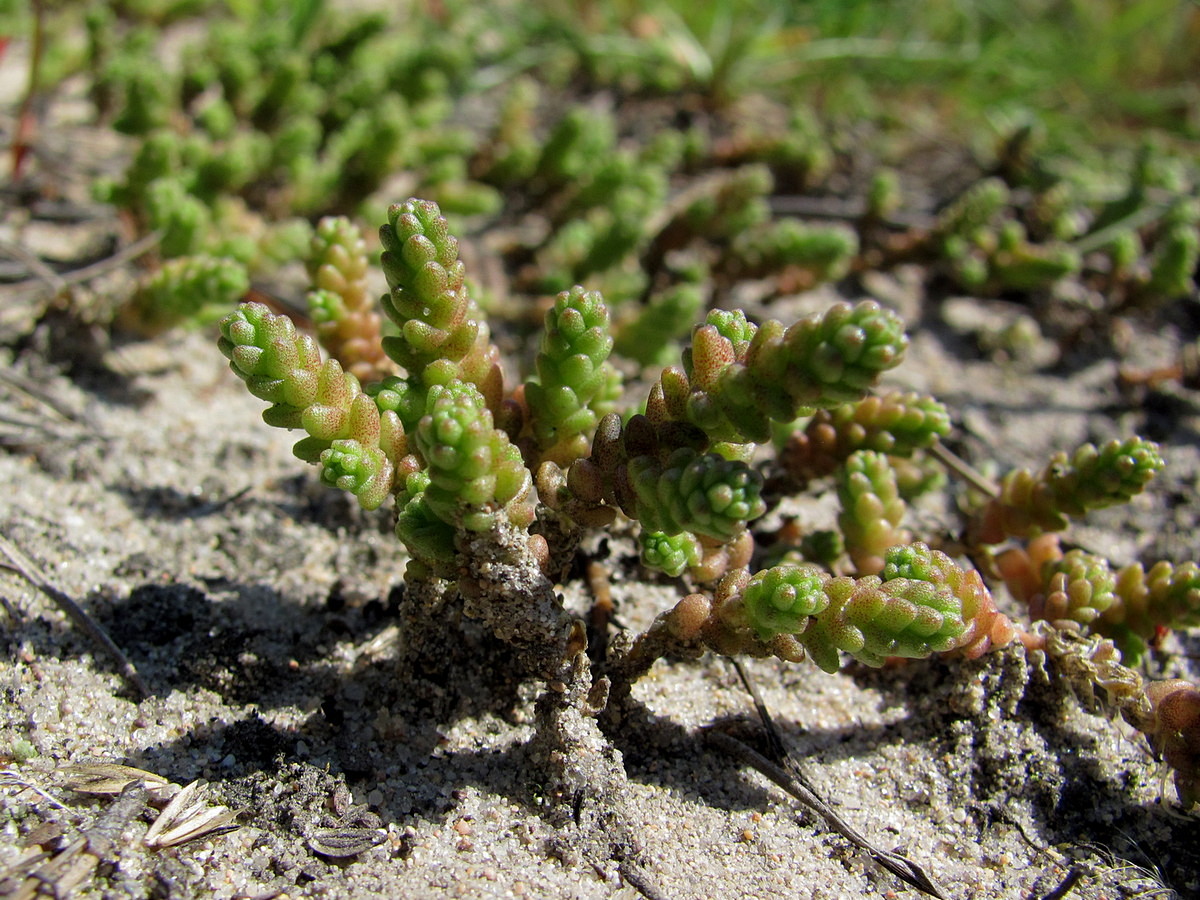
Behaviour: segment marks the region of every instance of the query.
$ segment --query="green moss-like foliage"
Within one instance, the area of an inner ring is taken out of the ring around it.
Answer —
[[[782,219],[741,233],[731,249],[738,261],[740,273],[746,277],[761,277],[788,267],[794,267],[808,272],[813,283],[837,279],[845,275],[852,260],[859,250],[857,234],[847,227],[838,225],[813,226],[794,219]]]

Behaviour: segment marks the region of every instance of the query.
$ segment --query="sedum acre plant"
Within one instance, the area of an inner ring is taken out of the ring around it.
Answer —
[[[610,359],[609,310],[599,293],[578,287],[561,292],[548,310],[533,371],[524,382],[510,386],[480,310],[472,299],[455,240],[437,206],[419,199],[393,205],[380,232],[388,291],[380,304],[395,333],[381,337],[378,317],[364,303],[364,242],[346,219],[323,221],[316,230],[310,270],[318,335],[334,356],[323,358],[316,340],[258,303],[245,303],[221,322],[220,348],[251,392],[268,403],[267,423],[302,431],[295,454],[318,467],[321,479],[352,494],[369,510],[391,499],[397,534],[408,553],[409,624],[450,628],[452,607],[478,620],[512,647],[515,667],[547,680],[538,706],[542,746],[552,782],[563,798],[621,782],[624,773],[604,736],[596,729],[618,726],[630,698],[630,685],[661,658],[710,651],[799,661],[810,657],[823,671],[836,672],[847,657],[873,667],[889,659],[954,654],[971,659],[1020,639],[1066,673],[1089,671],[1092,646],[1025,632],[998,608],[979,571],[908,537],[898,474],[950,430],[943,405],[918,395],[870,394],[879,377],[902,361],[908,341],[899,317],[871,301],[832,304],[825,312],[789,324],[712,310],[693,329],[678,364],[668,365],[650,387],[641,412],[624,418],[617,410],[623,385]],[[1176,624],[1196,624],[1195,566],[1110,573],[1105,564],[1038,538],[1023,556],[1000,556],[998,567],[1037,619],[1118,642],[1136,653],[1158,620],[1156,606]],[[1039,477],[1021,471],[1010,476],[978,516],[974,531],[980,552],[1009,535],[1027,537],[1063,529],[1068,517],[1128,499],[1163,465],[1153,444],[1136,439],[1055,459]],[[565,610],[555,589],[587,528],[633,529],[643,564],[690,586],[676,606],[663,612],[641,636],[613,643],[594,684],[583,625]],[[825,565],[801,558],[805,542],[783,554],[778,566],[751,567],[756,554],[752,525],[769,507],[766,473],[791,486],[834,473],[842,508],[841,539],[810,542]],[[1153,685],[1135,691],[1127,717],[1147,735],[1176,773],[1182,799],[1195,801],[1196,731]],[[762,462],[772,439],[782,448],[778,463]],[[591,755],[592,766],[578,763],[580,748],[610,748]],[[1110,640],[1104,670],[1119,665],[1119,653]],[[839,560],[843,544],[854,568]]]

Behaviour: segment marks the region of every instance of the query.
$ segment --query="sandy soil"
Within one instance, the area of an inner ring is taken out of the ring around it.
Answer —
[[[9,570],[0,570],[5,653],[0,663],[0,750],[10,759],[0,790],[0,867],[16,864],[30,831],[48,821],[62,827],[58,847],[114,809],[114,797],[89,797],[64,787],[62,766],[118,761],[183,784],[207,778],[211,802],[240,810],[239,830],[156,851],[141,845],[154,809],[117,823],[118,839],[82,881],[76,896],[257,896],[670,897],[891,897],[907,889],[764,779],[706,743],[701,729],[714,723],[755,725],[753,705],[721,659],[659,664],[635,691],[647,713],[616,736],[631,782],[631,799],[612,812],[636,837],[635,854],[623,862],[578,843],[570,812],[545,797],[529,751],[536,684],[513,683],[496,648],[475,634],[451,670],[398,680],[402,557],[385,511],[365,515],[291,457],[289,435],[270,430],[205,333],[176,332],[90,361],[76,334],[52,318],[11,340],[0,363],[45,393],[40,398],[3,386],[0,411],[27,424],[8,432],[0,459],[0,531],[109,631],[149,684],[144,700],[52,601]],[[1014,650],[973,663],[938,661],[827,676],[810,666],[759,661],[747,668],[820,794],[877,845],[909,854],[954,898],[1045,897],[1071,876],[1075,897],[1121,897],[1167,885],[1184,897],[1200,895],[1196,824],[1179,820],[1143,740],[1120,724],[1086,714]],[[1186,558],[1195,542],[1196,397],[1168,386],[1147,400],[1118,393],[1115,361],[1081,350],[1049,375],[981,360],[959,304],[925,316],[895,383],[933,391],[954,408],[962,452],[1008,465],[1034,464],[1052,449],[1137,431],[1164,442],[1169,469],[1132,507],[1091,517],[1072,538],[1113,558]],[[637,629],[679,595],[672,584],[642,582],[618,539],[607,548],[620,624]],[[1196,635],[1179,634],[1151,664],[1158,675],[1185,674],[1200,646]],[[1180,337],[1170,330],[1143,330],[1130,343],[1130,365],[1164,359]],[[874,294],[909,310],[918,299],[903,278],[869,279]],[[949,525],[945,498],[914,510],[918,534]],[[339,859],[326,853],[338,836],[369,848]],[[585,608],[587,587],[576,579],[563,586],[568,602]],[[971,301],[986,325],[1008,309]],[[818,521],[830,511],[815,503],[805,514]]]

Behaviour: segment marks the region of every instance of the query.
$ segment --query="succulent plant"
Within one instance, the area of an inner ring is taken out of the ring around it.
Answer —
[[[1072,454],[1057,453],[1037,476],[1025,469],[1012,471],[1002,479],[999,497],[991,501],[977,517],[977,539],[984,543],[999,543],[1005,536],[1024,537],[1047,531],[1060,531],[1067,527],[1069,517],[1083,516],[1087,511],[1126,502],[1142,490],[1164,464],[1156,444],[1143,439],[1134,438],[1124,441],[1112,441],[1100,448],[1085,443]]]
[[[272,404],[263,417],[269,424],[306,431],[294,452],[320,468],[322,481],[353,493],[367,509],[394,498],[397,535],[407,550],[409,585],[434,597],[460,596],[465,614],[481,619],[537,671],[567,687],[551,704],[562,716],[577,716],[565,699],[590,685],[578,654],[580,627],[561,606],[552,581],[587,529],[630,520],[644,566],[699,586],[605,663],[617,703],[660,656],[704,651],[811,660],[827,672],[837,671],[845,655],[865,665],[942,653],[974,658],[1019,636],[1033,649],[1067,645],[1040,632],[1024,633],[995,605],[979,571],[910,538],[900,527],[904,506],[893,465],[929,447],[950,428],[946,409],[929,397],[870,394],[880,375],[900,362],[908,341],[899,317],[874,302],[840,303],[790,325],[770,320],[755,324],[739,311],[711,311],[691,332],[691,342],[651,386],[643,413],[623,418],[614,409],[621,387],[610,360],[610,313],[601,293],[576,286],[559,294],[548,311],[532,374],[513,391],[506,389],[497,348],[471,295],[456,241],[434,202],[411,200],[391,206],[380,234],[388,287],[381,306],[400,334],[381,337],[362,303],[365,253],[354,229],[342,219],[319,223],[310,267],[318,307],[347,315],[314,316],[327,341],[376,379],[364,385],[336,359],[322,359],[316,341],[258,303],[245,304],[222,321],[220,347],[253,394]],[[1034,614],[1064,628],[1091,628],[1135,648],[1164,620],[1195,623],[1197,580],[1192,569],[1130,568],[1114,575],[1104,561],[1078,551],[1062,552],[1050,534],[997,559],[997,566]],[[983,543],[1063,529],[1069,516],[1128,500],[1163,466],[1155,444],[1134,439],[1057,455],[1040,475],[1013,472],[975,521]],[[791,560],[795,546],[783,549],[784,562],[754,571],[755,523],[769,508],[758,444],[788,431],[782,453],[798,483],[832,472],[843,504],[839,533],[819,556],[836,567],[843,539],[859,578]],[[1143,696],[1129,712],[1176,771],[1182,797],[1193,798],[1194,738],[1186,701]],[[1124,678],[1115,646],[1103,664],[1074,662],[1066,678],[1092,685]],[[376,341],[390,362],[348,348]]]

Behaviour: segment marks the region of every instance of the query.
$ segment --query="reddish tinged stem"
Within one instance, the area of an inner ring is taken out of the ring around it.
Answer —
[[[1186,808],[1200,802],[1200,689],[1182,679],[1150,683],[1144,690],[1154,710],[1153,730],[1148,732],[1151,743],[1162,758],[1175,772],[1175,783],[1182,803]]]
[[[42,0],[33,0],[34,24],[30,55],[29,74],[27,88],[22,99],[17,119],[17,125],[11,147],[12,169],[12,177],[14,181],[19,179],[24,162],[28,155],[33,136],[36,130],[36,121],[33,111],[33,101],[39,86],[42,59],[44,54],[45,20],[45,9]],[[8,38],[4,38],[4,47],[8,46]]]

